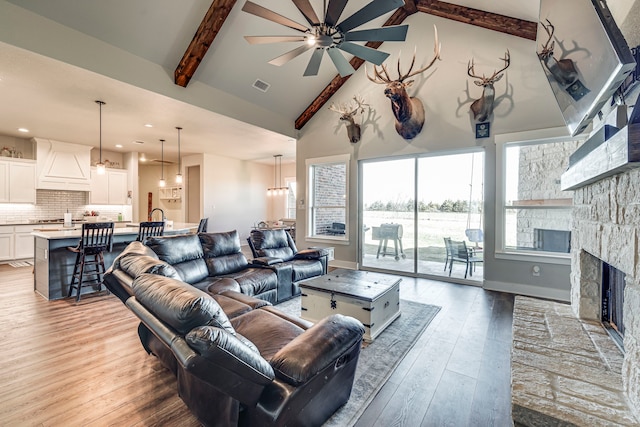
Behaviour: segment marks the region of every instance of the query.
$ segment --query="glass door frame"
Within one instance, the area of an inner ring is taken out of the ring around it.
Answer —
[[[483,176],[482,223],[487,224],[484,215],[486,211],[486,194],[487,186],[483,184],[487,181],[486,159],[487,151],[484,147],[470,147],[453,150],[447,150],[398,156],[391,156],[363,159],[358,160],[358,204],[357,208],[358,216],[357,256],[358,268],[362,270],[402,275],[410,277],[417,277],[450,282],[482,286],[484,279],[481,281],[450,277],[443,275],[436,275],[424,273],[418,273],[418,249],[419,229],[418,212],[419,176],[418,164],[420,159],[431,157],[476,153],[483,153]],[[400,160],[414,159],[414,197],[413,216],[414,220],[413,229],[413,247],[415,248],[413,260],[413,272],[392,270],[363,265],[364,257],[363,243],[365,238],[364,225],[364,202],[363,194],[364,188],[363,165],[369,163]]]

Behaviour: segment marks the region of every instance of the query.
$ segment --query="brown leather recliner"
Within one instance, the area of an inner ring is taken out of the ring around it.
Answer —
[[[327,273],[328,257],[328,252],[321,248],[298,250],[292,238],[287,231],[280,229],[272,230],[252,230],[247,240],[254,256],[253,264],[267,265],[276,269],[291,266],[291,285],[283,290],[280,282],[278,289],[278,302],[299,295],[300,291],[297,282],[322,275]]]
[[[254,309],[250,307],[230,319],[212,296],[179,280],[155,274],[142,273],[132,283],[133,296],[125,300],[126,304],[140,319],[139,335],[146,350],[154,355],[177,376],[179,394],[198,419],[206,426],[319,426],[347,401],[351,392],[364,329],[360,322],[348,316],[332,315],[313,325],[301,319],[289,316],[268,305]],[[239,295],[248,303],[254,298],[228,291],[229,298]]]

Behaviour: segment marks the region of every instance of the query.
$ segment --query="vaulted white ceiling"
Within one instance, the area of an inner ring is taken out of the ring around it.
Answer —
[[[97,144],[98,109],[93,100],[102,99],[108,103],[103,110],[103,142],[109,149],[117,143],[124,144],[123,151],[137,150],[153,154],[159,151],[158,139],[176,140],[175,126],[182,126],[183,153],[208,152],[246,160],[272,162],[272,154],[283,153],[286,160],[295,158],[295,120],[337,74],[333,64],[325,57],[317,77],[302,77],[310,52],[280,67],[268,65],[269,60],[295,47],[290,44],[248,45],[243,35],[287,35],[293,31],[241,11],[244,0],[238,0],[187,89],[173,85],[173,73],[212,0],[54,0],[0,0],[0,97],[11,102],[0,103],[0,134],[25,137],[17,132],[18,127],[29,127],[31,135],[90,145]],[[535,22],[540,2],[528,0],[457,0],[452,3]],[[291,1],[254,1],[300,23],[305,20]],[[350,0],[342,16],[347,16],[366,4],[369,0]],[[257,78],[271,84],[266,94],[252,87]],[[362,27],[378,27],[388,18],[388,14]],[[322,1],[311,0],[317,11],[322,10]],[[29,28],[17,28],[16,16]],[[171,143],[167,147],[169,157],[175,149]],[[133,145],[133,141],[144,141],[145,146]],[[145,122],[154,124],[154,128],[144,128]],[[158,74],[145,73],[147,68]]]

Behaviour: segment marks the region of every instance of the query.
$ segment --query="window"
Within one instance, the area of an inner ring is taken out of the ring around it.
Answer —
[[[311,159],[307,159],[307,172],[308,192],[307,196],[308,204],[308,225],[307,236],[311,237],[335,240],[347,240],[348,195],[349,155]]]
[[[564,139],[556,139],[551,140],[531,141],[524,143],[504,143],[499,151],[499,162],[502,166],[502,190],[497,193],[499,208],[497,229],[498,233],[497,252],[569,258],[570,247],[572,202],[573,192],[561,190],[561,175],[568,168],[569,156],[580,146],[580,141],[568,138]]]

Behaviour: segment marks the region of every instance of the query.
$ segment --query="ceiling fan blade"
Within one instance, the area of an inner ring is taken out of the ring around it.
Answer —
[[[262,18],[299,31],[303,32],[307,32],[309,29],[303,25],[263,7],[250,1],[246,1],[243,6],[242,11],[249,13]]]
[[[405,41],[408,28],[408,25],[403,25],[399,26],[390,26],[379,28],[360,30],[352,31],[345,34],[345,41]]]
[[[250,44],[263,44],[285,42],[305,42],[305,36],[243,36]]]
[[[349,0],[329,0],[329,3],[327,7],[325,18],[325,23],[330,26],[335,26],[346,5]]]
[[[313,8],[309,0],[292,0],[293,2],[300,11],[311,25],[316,25],[320,23],[320,21]]]
[[[404,6],[404,0],[374,0],[358,11],[337,25],[338,29],[344,33],[384,14],[400,7]]]
[[[338,49],[334,48],[330,48],[326,50],[342,78],[354,73],[355,70]]]
[[[344,42],[338,46],[338,48],[362,59],[369,62],[373,63],[377,65],[381,65],[386,59],[390,54],[385,52],[381,51],[357,44],[348,42]]]
[[[314,46],[306,44],[277,57],[269,61],[269,64],[279,66],[283,65],[298,56],[305,52]]]
[[[316,48],[312,55],[310,60],[304,73],[303,76],[316,76],[318,73],[322,58],[323,58],[324,50],[323,48]]]

